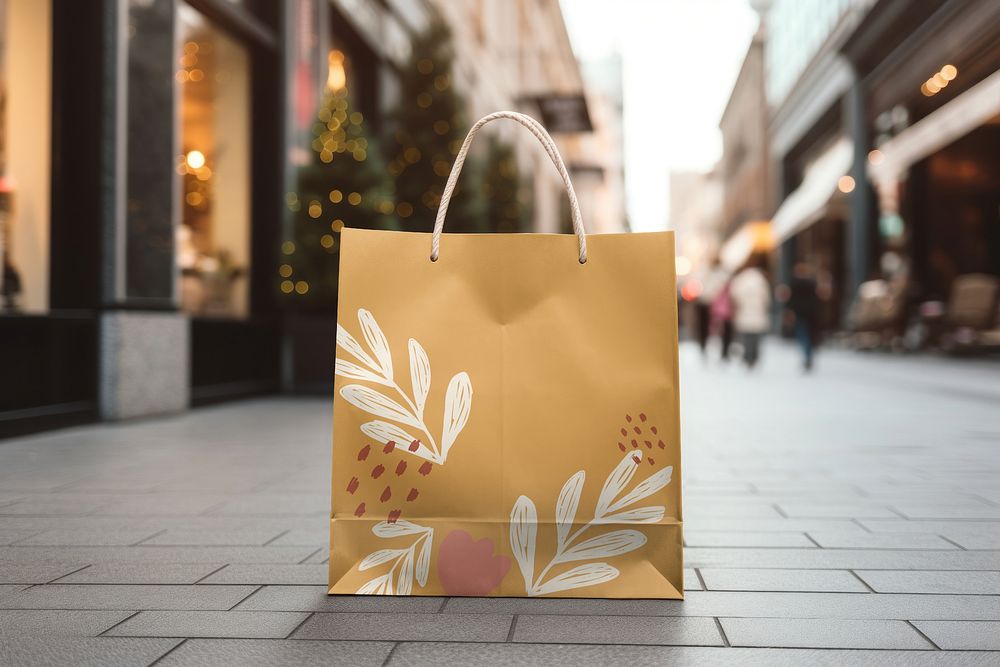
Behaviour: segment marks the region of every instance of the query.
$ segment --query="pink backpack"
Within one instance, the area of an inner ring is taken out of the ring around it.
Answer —
[[[730,282],[727,282],[717,295],[710,305],[710,313],[713,324],[719,325],[731,319],[733,312],[733,305],[730,293]]]

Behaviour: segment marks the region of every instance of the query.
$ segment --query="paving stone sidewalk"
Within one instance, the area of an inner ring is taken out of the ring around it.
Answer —
[[[693,348],[682,349],[686,567],[685,602],[515,599],[326,597],[330,413],[329,402],[315,399],[266,399],[201,409],[177,417],[67,430],[0,442],[0,665],[184,665],[661,664],[673,661],[701,664],[999,664],[1000,648],[1000,364],[831,352],[821,356],[815,376],[802,376],[789,349],[771,344],[758,373],[701,361]]]

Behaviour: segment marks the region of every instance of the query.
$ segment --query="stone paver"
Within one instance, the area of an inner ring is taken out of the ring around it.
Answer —
[[[99,563],[74,572],[53,582],[63,584],[196,584],[225,566],[217,563],[163,563],[159,562],[133,563]],[[246,584],[254,582],[216,582]]]
[[[960,548],[956,545],[937,535],[916,533],[894,534],[876,534],[861,532],[847,532],[809,531],[808,535],[815,543],[824,548],[837,549],[928,549],[935,550]]]
[[[372,664],[780,664],[996,664],[1000,647],[1000,416],[1000,373],[995,362],[823,352],[815,375],[802,376],[789,350],[771,343],[757,373],[700,363],[693,348],[682,347],[682,414],[685,497],[685,601],[330,597],[326,595],[330,413],[327,399],[267,399],[200,409],[181,416],[70,429],[0,442],[0,664]]]
[[[197,637],[268,638],[281,639],[286,637],[307,618],[309,614],[292,612],[185,611],[143,611],[104,633],[109,636],[154,637]]]
[[[913,624],[939,647],[946,650],[979,650],[1000,651],[1000,622],[988,621],[917,621]]]
[[[685,531],[684,540],[687,547],[791,547],[814,548],[818,546],[803,533],[789,532],[758,533],[752,532],[736,532],[691,530]]]
[[[338,596],[327,595],[327,585],[320,586],[266,586],[239,604],[235,609],[244,610],[317,611],[336,612],[384,612],[435,613],[440,611],[445,601],[443,598],[416,596],[406,597]]]
[[[724,618],[720,621],[732,646],[755,647],[823,648],[890,649],[915,649],[930,650],[934,648],[910,625],[903,621],[886,621],[835,619],[822,619]]]
[[[632,644],[712,646],[724,645],[714,619],[698,617],[548,616],[518,616],[512,640],[518,642],[539,643]]]
[[[188,586],[134,585],[73,585],[51,584],[46,586],[35,586],[0,599],[0,608],[15,609],[131,609],[226,610],[232,608],[256,589],[252,586]]]
[[[309,564],[233,564],[220,569],[203,579],[200,583],[215,584],[303,585],[325,586],[328,573],[327,565],[307,563]]]
[[[17,667],[61,667],[67,665],[78,667],[106,667],[110,665],[150,665],[183,641],[178,639],[150,638],[137,639],[127,638],[78,638],[42,637],[28,638],[16,637],[9,639],[0,638],[0,658],[6,650],[9,665]]]
[[[22,541],[37,534],[42,531],[36,528],[25,528],[21,529],[15,528],[0,529],[0,546],[5,546]]]
[[[868,587],[849,571],[837,570],[750,569],[723,569],[703,568],[699,571],[709,591],[775,591],[798,592],[868,592]]]
[[[26,586],[20,585],[2,584],[0,587],[0,599],[6,596],[17,592],[26,588]]]
[[[133,615],[132,611],[57,610],[46,609],[42,610],[0,610],[0,637],[9,636],[29,636],[36,637],[69,636],[92,637],[97,636]]]
[[[301,640],[281,642],[268,640],[206,639],[193,639],[186,642],[161,660],[157,665],[217,665],[221,666],[238,665],[245,667],[271,667],[282,665],[301,667],[378,667],[384,663],[394,645],[390,642],[337,641],[315,641]]]
[[[128,546],[138,544],[156,535],[158,531],[151,529],[99,529],[90,528],[69,528],[49,530],[12,543],[20,546]]]
[[[473,615],[449,616],[441,614],[403,613],[386,612],[382,613],[315,613],[293,634],[293,638],[348,640],[435,641],[503,642],[507,639],[513,618],[506,615]]]
[[[89,566],[84,560],[75,563],[45,562],[7,558],[0,558],[0,583],[7,584],[43,584],[57,579]]]
[[[878,593],[921,593],[944,594],[994,595],[1000,595],[1000,572],[940,571],[861,571],[856,574]]]
[[[273,529],[260,529],[247,528],[234,530],[200,530],[170,529],[150,537],[140,543],[144,545],[179,546],[263,546],[278,538],[285,532]]]
[[[751,649],[743,648],[625,646],[621,645],[493,644],[421,642],[403,642],[398,644],[387,664],[391,666],[432,665],[456,664],[483,667],[507,667],[511,665],[534,667],[597,665],[620,665],[658,667],[665,665],[760,665],[786,667],[814,666],[839,667],[846,665],[870,667],[916,667],[950,665],[995,666],[995,655],[988,653],[944,653],[940,651],[882,650]]]

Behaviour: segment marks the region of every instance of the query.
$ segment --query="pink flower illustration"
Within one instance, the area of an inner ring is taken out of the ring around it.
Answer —
[[[501,555],[494,556],[494,543],[488,538],[476,540],[468,533],[462,530],[455,530],[448,534],[441,543],[438,559],[438,575],[445,592],[449,595],[478,596],[488,595],[501,583],[511,566],[511,559]]]

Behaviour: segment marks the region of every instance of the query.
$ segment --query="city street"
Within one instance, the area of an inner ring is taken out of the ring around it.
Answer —
[[[225,404],[166,418],[95,425],[0,442],[0,664],[262,664],[476,664],[663,664],[678,660],[699,664],[996,664],[1000,657],[1000,366],[996,361],[922,358],[821,350],[814,375],[801,374],[794,349],[770,339],[757,372],[703,360],[689,342],[681,345],[686,593],[685,601],[327,597],[326,586],[331,409],[329,400],[286,397]]]

